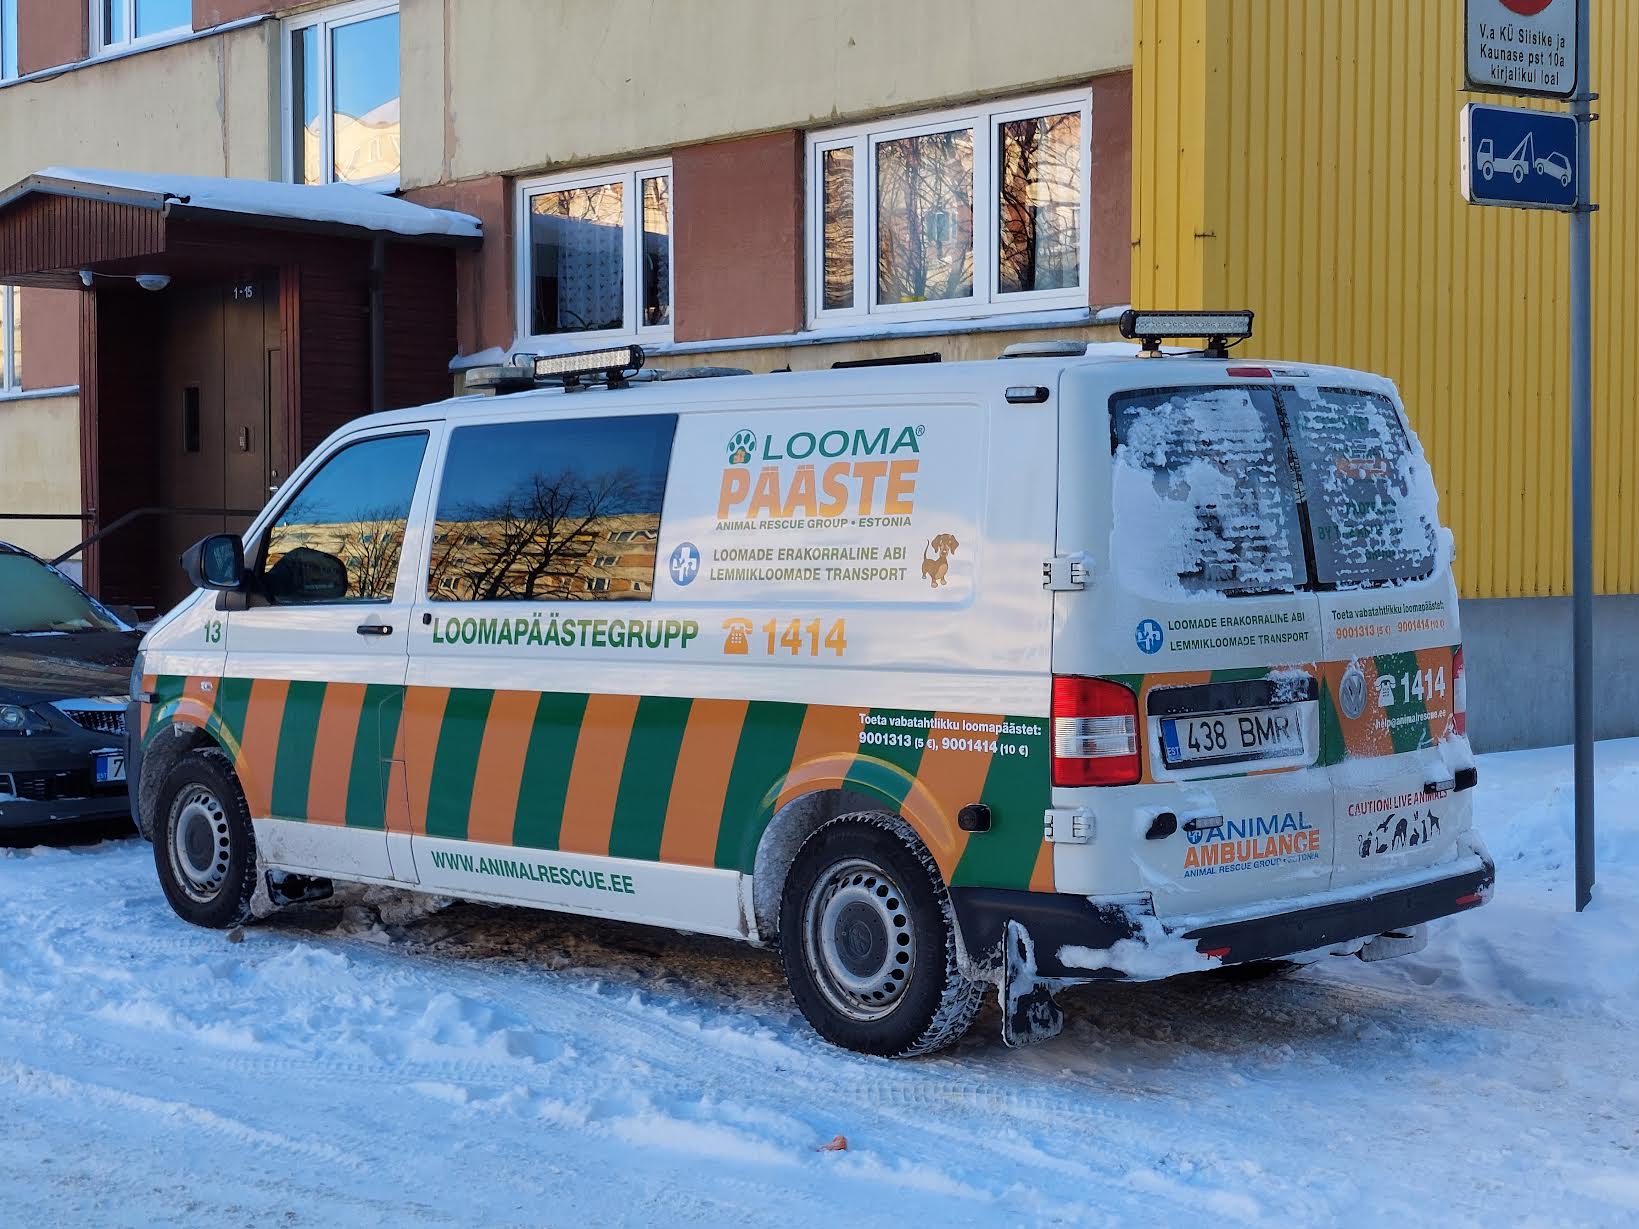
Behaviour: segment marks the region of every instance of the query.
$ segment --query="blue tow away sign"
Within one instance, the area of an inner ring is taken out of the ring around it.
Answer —
[[[1462,194],[1472,204],[1570,211],[1577,201],[1576,122],[1569,114],[1472,103],[1464,105],[1461,118]]]

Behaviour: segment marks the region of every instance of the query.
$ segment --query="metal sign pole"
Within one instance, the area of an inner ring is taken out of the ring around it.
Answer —
[[[1572,482],[1574,762],[1576,857],[1576,909],[1579,913],[1589,904],[1595,879],[1594,736],[1592,430],[1590,260],[1591,202],[1591,103],[1598,97],[1591,89],[1589,21],[1590,0],[1579,0],[1577,7],[1577,91],[1570,104],[1577,128],[1577,204],[1570,218],[1570,367]]]

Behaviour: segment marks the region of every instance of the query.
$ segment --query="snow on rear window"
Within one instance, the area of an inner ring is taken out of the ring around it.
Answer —
[[[1290,592],[1307,581],[1294,483],[1274,392],[1261,388],[1190,388],[1140,391],[1115,395],[1111,400],[1115,515],[1112,549],[1114,563],[1129,588],[1161,597]]]
[[[1434,570],[1436,536],[1436,498],[1429,466],[1408,438],[1395,405],[1387,396],[1363,391],[1299,386],[1285,402],[1295,450],[1304,481],[1318,580],[1343,588],[1424,578]]]

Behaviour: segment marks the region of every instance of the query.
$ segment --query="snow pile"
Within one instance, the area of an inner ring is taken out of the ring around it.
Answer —
[[[147,844],[0,852],[0,1222],[8,1224],[378,1226],[596,1224],[1087,1224],[1422,1224],[1633,1224],[1639,1217],[1636,1164],[1639,902],[1639,740],[1600,747],[1601,888],[1586,915],[1572,914],[1568,751],[1481,756],[1476,821],[1501,863],[1494,903],[1436,926],[1425,953],[1375,965],[1330,958],[1292,978],[1242,986],[1200,976],[1064,991],[1065,1034],[1028,1050],[1003,1049],[993,1005],[955,1051],[903,1063],[857,1057],[818,1042],[794,1010],[774,955],[718,940],[571,917],[460,904],[426,910],[354,889],[245,929],[240,943],[178,923],[160,897]],[[814,1151],[843,1134],[847,1151]]]

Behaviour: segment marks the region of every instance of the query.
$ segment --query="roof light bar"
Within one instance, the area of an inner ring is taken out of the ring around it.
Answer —
[[[642,368],[645,356],[642,347],[634,344],[589,351],[536,357],[533,361],[534,378],[539,381],[561,381],[566,388],[572,388],[588,377],[603,377],[611,387],[617,386]]]
[[[1140,341],[1144,355],[1159,354],[1161,339],[1201,337],[1207,339],[1206,351],[1210,357],[1227,357],[1227,348],[1230,342],[1244,340],[1252,335],[1253,312],[1249,310],[1225,311],[1141,311],[1129,309],[1120,316],[1118,327],[1123,338]]]

